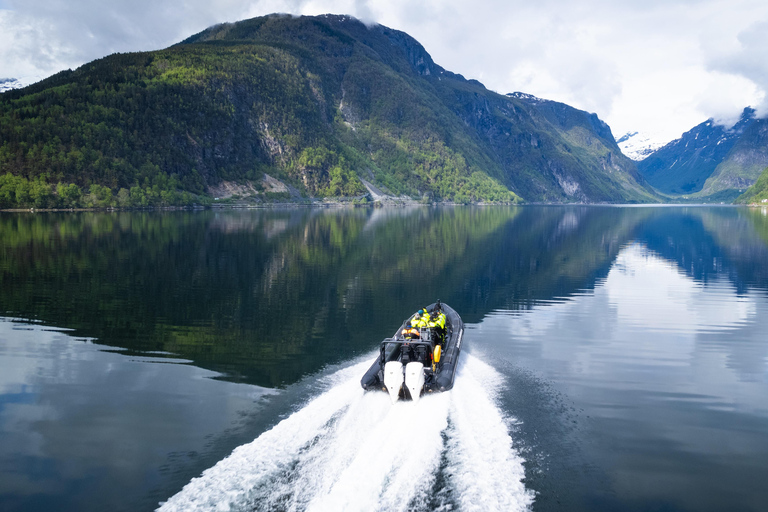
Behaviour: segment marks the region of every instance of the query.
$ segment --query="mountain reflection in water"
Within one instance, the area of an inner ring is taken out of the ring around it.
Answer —
[[[17,483],[0,487],[0,508],[32,510],[45,494],[63,510],[85,510],[92,495],[93,506],[150,509],[240,444],[253,440],[315,393],[318,376],[366,357],[416,308],[439,298],[459,311],[467,325],[466,351],[494,366],[508,382],[497,398],[505,414],[522,421],[510,430],[526,461],[526,486],[537,492],[533,510],[759,509],[768,499],[759,482],[768,479],[768,378],[768,324],[768,219],[760,208],[535,206],[377,209],[0,214],[0,312],[11,327],[0,332],[0,438],[21,440],[16,446],[0,441],[0,480]],[[76,432],[86,435],[95,448],[67,469]],[[97,448],[118,436],[135,448],[128,457]],[[86,410],[100,421],[84,429],[79,413]],[[110,395],[121,397],[110,410]],[[231,400],[216,404],[222,392]]]

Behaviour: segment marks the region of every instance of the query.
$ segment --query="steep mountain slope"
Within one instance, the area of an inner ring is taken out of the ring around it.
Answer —
[[[768,119],[756,119],[746,127],[736,143],[727,156],[717,167],[705,184],[701,192],[701,197],[712,197],[730,201],[754,184],[768,164]]]
[[[768,202],[768,167],[766,167],[752,186],[746,190],[743,194],[736,199],[736,203],[744,204],[761,203]]]
[[[687,132],[679,139],[668,144],[637,164],[638,169],[651,185],[664,193],[714,201],[732,200],[753,183],[768,163],[768,127],[766,119],[756,119],[754,110],[747,107],[736,125],[730,128],[719,125],[710,119]]]
[[[59,74],[33,86],[0,95],[0,177],[7,172],[5,185],[0,181],[0,207],[23,198],[37,206],[82,201],[81,189],[90,190],[90,200],[134,204],[156,204],[192,201],[227,182],[248,182],[251,192],[263,196],[274,177],[310,196],[353,196],[367,193],[361,178],[388,193],[457,201],[532,201],[633,202],[654,200],[632,162],[621,154],[608,127],[594,115],[564,105],[519,94],[504,96],[437,66],[421,45],[407,34],[378,25],[369,27],[347,16],[294,17],[275,14],[238,23],[215,26],[168,49],[154,52],[114,55]],[[71,184],[70,193],[54,183]]]

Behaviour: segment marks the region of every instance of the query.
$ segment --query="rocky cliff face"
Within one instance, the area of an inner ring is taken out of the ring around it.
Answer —
[[[620,153],[609,127],[596,116],[561,103],[545,100],[521,93],[514,93],[501,96],[486,90],[478,83],[469,83],[466,87],[444,86],[453,90],[443,95],[455,103],[450,107],[489,149],[494,160],[500,164],[505,181],[510,187],[531,200],[558,202],[565,201],[596,202],[626,201],[631,202],[651,200],[651,196],[643,186],[644,180],[638,175],[634,164]]]

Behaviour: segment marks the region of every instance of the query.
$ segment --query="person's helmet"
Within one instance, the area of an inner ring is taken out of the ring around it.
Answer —
[[[423,315],[425,312],[426,311],[422,309],[421,308],[418,312],[419,315]]]

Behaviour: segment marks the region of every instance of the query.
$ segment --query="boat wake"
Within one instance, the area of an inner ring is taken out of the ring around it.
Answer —
[[[509,433],[508,420],[494,402],[503,377],[479,359],[469,355],[459,367],[456,387],[451,391],[423,397],[418,403],[400,402],[392,405],[387,393],[364,393],[358,379],[371,363],[365,362],[348,367],[330,376],[329,389],[252,442],[239,447],[229,456],[191,481],[178,493],[160,506],[159,511],[248,511],[259,510],[302,511],[416,511],[421,510],[504,511],[527,510],[533,501],[533,493],[523,486],[524,470]]]

